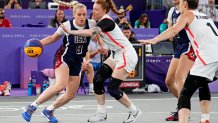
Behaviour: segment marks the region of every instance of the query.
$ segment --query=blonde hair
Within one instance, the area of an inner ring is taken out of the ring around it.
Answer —
[[[75,15],[76,10],[82,8],[86,8],[84,9],[88,8],[84,5],[85,4],[80,3],[76,4],[73,8],[73,12]]]

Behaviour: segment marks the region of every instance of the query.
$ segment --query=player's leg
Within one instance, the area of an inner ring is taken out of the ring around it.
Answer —
[[[123,80],[125,80],[129,74],[125,68],[120,68],[122,69],[114,69],[112,76],[112,78],[109,84],[108,89],[109,94],[117,100],[129,110],[129,115],[127,119],[127,120],[124,121],[124,123],[132,123],[136,121],[137,119],[141,114],[141,112],[138,107],[136,107],[133,103],[128,97],[119,87]]]
[[[110,77],[111,77],[112,72],[115,66],[115,63],[113,59],[109,57],[97,71],[94,77],[94,89],[95,93],[98,106],[98,109],[96,114],[92,117],[88,119],[88,122],[96,122],[103,121],[107,119],[106,109],[105,108],[105,95],[104,82]]]
[[[179,94],[178,96],[179,93],[178,90],[178,86],[175,80],[175,75],[179,61],[179,59],[177,58],[172,58],[172,59],[169,66],[165,81],[166,85],[169,90],[174,96],[178,98]]]
[[[31,104],[27,106],[22,114],[23,118],[27,121],[29,122],[31,119],[32,113],[37,109],[38,105],[39,105],[47,101],[60,92],[64,89],[65,89],[66,85],[67,80],[68,82],[69,76],[69,71],[68,67],[64,64],[62,64],[57,68],[55,70],[56,81],[55,85],[49,86],[35,101]]]
[[[199,98],[201,110],[201,119],[200,123],[202,123],[209,122],[209,118],[210,106],[211,95],[210,90],[208,84],[199,88]]]
[[[94,73],[94,69],[92,64],[90,62],[87,69],[87,78],[89,85],[89,95],[94,95],[94,88],[93,83]]]

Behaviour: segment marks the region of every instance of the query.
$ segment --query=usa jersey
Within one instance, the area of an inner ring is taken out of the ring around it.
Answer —
[[[217,28],[214,23],[212,19],[208,16],[203,13],[201,13],[197,11],[192,11],[192,12],[195,16],[195,17],[191,24],[186,28],[185,29],[187,33],[193,48],[195,53],[197,57],[204,65],[218,61],[218,32]]]
[[[172,7],[169,12],[168,17],[168,22],[172,23],[172,25],[175,25],[179,16],[180,16],[180,12],[175,8],[177,7]],[[182,44],[189,43],[190,42],[186,32],[184,29],[182,30],[175,36],[177,40],[177,43]]]

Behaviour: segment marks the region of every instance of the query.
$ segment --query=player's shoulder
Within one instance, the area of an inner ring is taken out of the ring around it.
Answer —
[[[91,29],[93,27],[96,25],[96,21],[92,19],[87,19],[88,21],[88,23]]]

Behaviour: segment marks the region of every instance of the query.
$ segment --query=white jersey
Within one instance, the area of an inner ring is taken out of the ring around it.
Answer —
[[[100,34],[105,44],[107,45],[108,49],[115,51],[119,50],[124,49],[129,46],[132,45],[130,42],[123,33],[117,24],[115,22],[115,27],[112,31],[106,32],[101,32]],[[104,15],[102,19],[108,18],[109,19],[114,20],[108,15]]]
[[[191,24],[186,28],[185,29],[187,33],[193,48],[195,53],[197,57],[204,65],[212,63],[218,61],[218,32],[217,28],[214,23],[212,19],[208,16],[203,13],[201,13],[197,11],[192,11],[195,16],[195,17]]]

